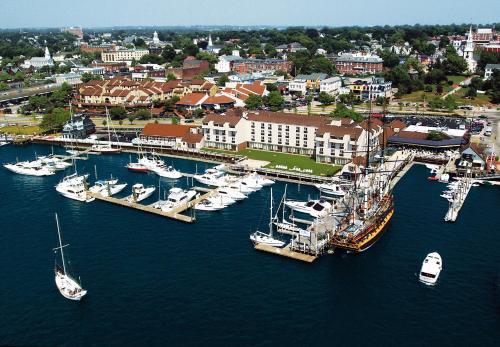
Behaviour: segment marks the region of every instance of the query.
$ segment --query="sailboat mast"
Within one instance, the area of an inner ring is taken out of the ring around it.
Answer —
[[[106,120],[108,131],[108,137],[109,145],[111,145],[111,139],[110,128],[110,124],[109,124],[111,119],[110,119],[107,106],[106,107]]]
[[[269,224],[270,234],[268,234],[272,237],[273,230],[272,226],[272,222],[273,216],[272,217],[273,203],[273,199],[272,188],[270,188],[270,219]]]
[[[60,230],[58,218],[57,212],[55,215],[57,228],[58,233],[58,237],[59,241],[61,254],[63,267],[64,274],[66,275],[66,271],[64,255],[62,243]]]

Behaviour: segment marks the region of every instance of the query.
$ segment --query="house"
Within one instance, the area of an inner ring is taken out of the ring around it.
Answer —
[[[177,124],[164,124],[148,123],[143,129],[138,140],[132,141],[137,144],[149,145],[180,149],[201,149],[204,145],[204,137],[200,128],[196,126],[183,125]]]
[[[486,79],[490,79],[493,74],[494,69],[495,70],[499,70],[500,72],[500,64],[487,64],[485,67],[485,72],[484,77],[485,81]]]
[[[223,55],[219,57],[218,61],[215,65],[215,69],[220,73],[227,73],[232,71],[233,70],[233,66],[235,61],[243,60],[244,59],[239,56],[231,55]]]
[[[306,50],[308,49],[300,44],[300,43],[297,42],[293,42],[288,44],[283,44],[276,47],[276,51],[279,53],[289,52],[290,53],[295,53],[299,51]]]
[[[327,79],[327,74],[323,73],[315,73],[307,75],[301,74],[296,76],[293,80],[289,82],[289,92],[300,92],[304,94],[310,89],[318,90],[322,81]]]
[[[201,108],[202,103],[207,99],[208,99],[208,95],[204,93],[188,93],[181,97],[181,99],[177,102],[176,103],[176,109],[181,110],[186,110],[188,111],[197,109]]]
[[[89,135],[95,133],[95,125],[89,117],[80,114],[76,114],[63,126],[62,133],[62,138],[79,139],[85,139]]]
[[[206,110],[214,110],[212,111],[219,110],[224,110],[232,108],[235,106],[236,100],[224,95],[214,95],[216,96],[211,96],[204,100],[202,103],[201,107]]]
[[[133,60],[139,61],[142,57],[149,54],[149,51],[146,49],[122,49],[122,50],[103,52],[102,51],[101,58],[104,63],[125,62],[130,65]]]
[[[82,74],[76,73],[67,73],[65,74],[59,74],[53,75],[54,79],[55,77],[56,85],[60,86],[64,83],[66,83],[72,86],[78,86],[82,84],[81,75]]]
[[[337,94],[342,86],[342,81],[340,77],[331,77],[320,81],[320,92],[325,92],[329,94]]]
[[[221,94],[231,98],[231,99],[235,100],[235,107],[245,107],[245,100],[252,94],[261,96],[262,97],[269,93],[266,88],[265,84],[259,81],[255,81],[251,83],[227,83],[225,88],[221,88]]]
[[[392,82],[388,81],[385,81],[385,79],[380,77],[375,77],[371,76],[373,77],[358,79],[346,79],[345,81],[349,88],[351,93],[352,93],[358,98],[363,101],[375,100],[379,97],[385,97],[387,98],[392,96]]]
[[[469,143],[465,149],[461,153],[460,160],[458,166],[459,171],[465,171],[466,167],[471,167],[467,163],[472,165],[472,168],[481,171],[485,169],[486,163],[484,149],[475,143]]]

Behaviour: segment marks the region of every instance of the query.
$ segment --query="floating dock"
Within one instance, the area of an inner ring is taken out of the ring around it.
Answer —
[[[309,263],[314,262],[318,257],[313,255],[297,252],[290,249],[290,245],[288,245],[283,248],[279,248],[264,244],[257,244],[253,247],[257,250],[264,252],[270,253],[287,257],[293,259],[303,261]]]
[[[458,216],[458,214],[463,205],[468,194],[472,186],[472,179],[466,178],[460,182],[454,197],[450,203],[449,208],[444,218],[445,221],[450,222],[455,222]]]
[[[216,188],[180,206],[169,212],[165,212],[152,206],[155,204],[145,205],[135,202],[131,202],[127,200],[130,196],[123,198],[118,198],[103,196],[97,193],[87,192],[87,195],[91,196],[99,200],[118,205],[165,217],[180,221],[187,223],[193,223],[196,219],[194,215],[190,216],[181,213],[185,211],[194,207],[198,203],[216,193]]]

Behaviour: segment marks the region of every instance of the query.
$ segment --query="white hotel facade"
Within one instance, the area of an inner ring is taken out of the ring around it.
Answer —
[[[210,114],[204,119],[202,127],[205,138],[205,146],[218,149],[237,150],[248,148],[315,156],[316,161],[342,165],[351,162],[354,157],[365,154],[367,146],[368,132],[368,122],[355,123],[349,119],[334,119],[323,116],[306,116],[302,115],[263,111],[238,114],[237,111],[229,114]],[[379,141],[382,131],[381,125],[376,120],[371,123],[371,147],[374,152],[379,149]]]

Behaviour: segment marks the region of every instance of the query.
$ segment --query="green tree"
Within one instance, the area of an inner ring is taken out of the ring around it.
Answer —
[[[251,94],[245,101],[246,108],[250,110],[254,110],[259,109],[262,107],[263,101],[261,96],[256,94]]]
[[[135,115],[134,114],[130,114],[127,116],[128,122],[129,120],[130,125],[132,125],[135,119]]]
[[[322,104],[324,105],[328,105],[332,104],[335,100],[334,96],[331,95],[325,92],[320,92],[318,97],[318,101]]]
[[[175,107],[175,104],[181,99],[177,96],[173,96],[173,97],[165,101],[164,106],[164,110],[166,113],[170,113],[174,111]]]
[[[0,91],[4,91],[9,89],[10,88],[8,84],[1,82],[0,83]]]
[[[363,120],[363,116],[360,114],[349,108],[345,105],[341,103],[337,103],[336,108],[332,113],[331,111],[331,115],[338,118],[350,118],[357,122],[359,122]]]
[[[475,99],[473,98],[477,97],[477,89],[475,89],[472,85],[471,87],[470,85],[465,94],[465,97],[472,99]]]
[[[140,60],[138,61],[142,64],[158,64],[160,65],[164,63],[164,59],[161,56],[149,54],[145,54],[147,55],[142,56]]]
[[[98,75],[91,74],[91,73],[86,72],[81,75],[81,79],[83,83],[86,83],[92,80],[102,80],[102,76]]]
[[[113,107],[109,109],[109,113],[110,117],[112,120],[116,120],[125,119],[126,117],[127,112],[125,108],[121,107]]]
[[[383,60],[383,66],[389,68],[393,68],[399,65],[400,61],[399,56],[395,53],[389,50],[390,49],[386,49],[378,52],[380,56]]]
[[[217,80],[217,85],[221,87],[225,86],[226,83],[230,81],[227,75],[224,75],[220,76]]]
[[[151,112],[146,109],[139,109],[134,113],[134,117],[137,119],[143,120],[147,120],[151,118]]]
[[[176,57],[176,53],[174,48],[171,46],[166,46],[163,50],[161,55],[166,62],[170,62]]]
[[[69,110],[66,110],[62,108],[54,108],[51,113],[45,114],[42,121],[39,126],[45,131],[56,131],[60,130],[65,123],[69,120],[70,116]]]
[[[178,78],[172,73],[168,73],[166,77],[167,81],[170,81],[175,80]]]
[[[272,111],[278,111],[283,109],[284,103],[284,99],[278,91],[271,91],[267,97],[267,101],[266,104],[270,109]]]
[[[203,109],[199,108],[193,111],[193,114],[194,118],[199,118],[203,117],[205,113]]]

